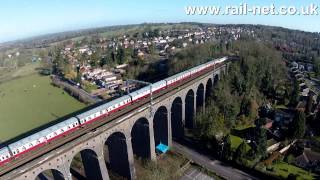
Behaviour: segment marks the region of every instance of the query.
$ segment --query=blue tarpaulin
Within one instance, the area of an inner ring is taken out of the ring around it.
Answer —
[[[156,148],[159,152],[164,153],[166,153],[169,149],[169,147],[168,146],[161,143],[157,145]]]

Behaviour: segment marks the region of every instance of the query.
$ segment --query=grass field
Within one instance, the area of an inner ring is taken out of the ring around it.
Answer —
[[[283,178],[288,178],[286,177],[290,174],[294,174],[298,176],[297,180],[298,179],[315,179],[314,176],[315,174],[310,173],[298,167],[291,165],[288,164],[283,162],[279,162],[281,163],[277,163],[273,165],[272,164],[273,170],[277,175],[282,177]]]
[[[231,142],[231,148],[234,150],[236,150],[238,147],[243,141],[243,139],[237,136],[231,135],[230,134]]]
[[[85,105],[77,101],[77,100],[70,96],[61,89],[54,87],[50,84],[51,79],[47,76],[41,76],[37,74],[33,74],[6,82],[0,84],[0,141],[5,141],[51,121],[84,107]],[[32,65],[29,69],[20,71],[18,75],[23,75],[27,72],[32,72]]]
[[[8,81],[22,77],[37,73],[35,70],[36,68],[40,67],[40,63],[29,63],[22,67],[12,70],[8,71],[4,71],[0,72],[0,84],[4,82]]]

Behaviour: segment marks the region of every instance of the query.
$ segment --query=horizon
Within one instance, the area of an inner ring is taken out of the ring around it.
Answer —
[[[95,29],[111,27],[120,26],[137,26],[145,24],[157,24],[155,25],[162,24],[172,24],[191,23],[197,23],[202,24],[219,25],[217,26],[226,25],[244,25],[263,26],[279,28],[282,28],[295,31],[300,31],[308,33],[319,33],[320,35],[320,31],[309,31],[301,29],[297,29],[280,26],[277,26],[265,24],[254,24],[236,23],[232,23],[224,24],[218,23],[198,22],[195,21],[191,22],[184,21],[182,22],[143,22],[135,24],[125,24],[105,25],[99,26],[84,28],[74,29],[62,31],[52,32],[25,37],[23,38],[15,39],[7,41],[0,41],[0,45],[10,43],[14,43],[20,41],[26,41],[31,40],[36,38],[40,38],[43,36],[54,35],[66,33],[70,32],[83,31]]]
[[[311,16],[295,15],[251,15],[188,15],[185,11],[186,7],[191,6],[218,6],[222,8],[232,4],[238,6],[243,1],[235,0],[229,0],[216,2],[211,0],[204,0],[200,1],[192,0],[179,0],[172,2],[168,0],[159,1],[152,1],[142,0],[138,3],[125,0],[113,1],[94,0],[89,2],[84,0],[78,0],[76,7],[73,2],[65,2],[59,0],[48,2],[43,2],[39,0],[31,0],[27,2],[20,2],[17,0],[5,0],[2,4],[0,15],[0,20],[3,24],[0,30],[0,44],[16,41],[52,34],[105,27],[124,25],[130,25],[148,23],[171,23],[190,22],[216,24],[222,25],[235,24],[239,24],[272,26],[308,32],[320,32],[320,24],[316,23],[319,17],[319,14]],[[299,2],[292,2],[288,0],[274,1],[262,1],[254,0],[249,2],[245,2],[252,6],[266,6],[273,4],[278,7],[282,5],[298,7],[303,7],[312,4],[320,4],[319,0]]]

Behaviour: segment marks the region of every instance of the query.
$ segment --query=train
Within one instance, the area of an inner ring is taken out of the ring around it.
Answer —
[[[157,82],[133,92],[114,100],[101,105],[82,113],[58,123],[40,131],[8,145],[0,148],[0,167],[9,162],[30,151],[32,151],[52,141],[79,129],[84,126],[98,120],[111,115],[111,114],[121,110],[126,107],[134,104],[143,99],[147,97],[151,94],[157,94],[162,90],[170,87],[187,80],[194,76],[201,74],[205,70],[207,69],[223,63],[229,58],[223,57],[208,62],[172,76],[165,79]]]

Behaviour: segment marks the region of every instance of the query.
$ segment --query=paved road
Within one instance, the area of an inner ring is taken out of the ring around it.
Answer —
[[[191,166],[190,168],[186,170],[184,174],[181,178],[180,180],[214,180],[214,178],[209,176],[206,174]]]
[[[235,180],[259,179],[244,172],[234,168],[220,161],[216,160],[212,160],[208,157],[201,154],[193,150],[175,142],[173,142],[173,147],[176,151],[181,153],[185,155],[185,156],[201,166],[217,174],[217,175],[227,179],[234,180]]]
[[[96,103],[101,101],[103,100],[95,96],[93,96],[89,93],[75,85],[68,83],[70,82],[65,81],[60,78],[56,76],[53,76],[53,82],[58,86],[65,88],[73,94],[74,94],[78,95],[80,99],[85,101],[89,103]]]

